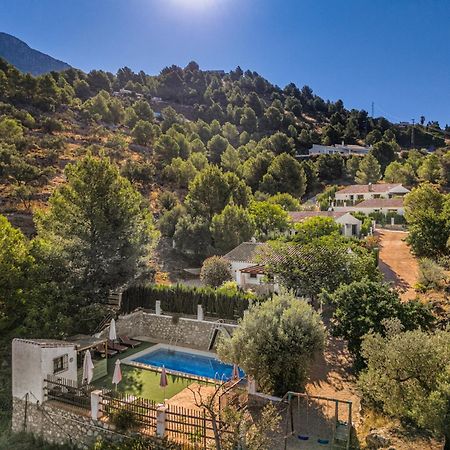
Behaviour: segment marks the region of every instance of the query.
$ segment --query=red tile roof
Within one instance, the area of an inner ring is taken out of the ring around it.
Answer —
[[[254,265],[256,266],[251,266],[240,270],[241,273],[256,274],[265,274],[265,266],[261,265]]]
[[[376,199],[368,199],[361,202],[354,206],[354,208],[399,208],[403,207],[403,198],[393,198],[389,199],[381,198]]]
[[[351,185],[344,188],[336,192],[336,194],[353,194],[374,193],[386,193],[392,189],[396,187],[404,187],[399,183],[394,184],[382,183],[377,184],[367,185]]]

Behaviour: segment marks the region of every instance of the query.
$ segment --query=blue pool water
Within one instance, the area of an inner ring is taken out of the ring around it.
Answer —
[[[226,364],[219,360],[212,357],[181,351],[162,348],[150,352],[132,360],[140,363],[158,367],[164,367],[167,369],[212,379],[217,378],[222,378],[230,379],[232,375],[232,365]],[[244,372],[239,368],[240,377],[244,377]]]

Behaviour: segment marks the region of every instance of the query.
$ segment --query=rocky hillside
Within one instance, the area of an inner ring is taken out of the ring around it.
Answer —
[[[21,71],[27,73],[34,75],[39,75],[54,71],[60,71],[68,69],[72,66],[54,58],[37,50],[31,48],[26,43],[15,37],[6,33],[0,32],[0,56]]]

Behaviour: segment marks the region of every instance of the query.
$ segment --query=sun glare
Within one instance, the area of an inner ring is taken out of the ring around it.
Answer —
[[[214,6],[214,4],[218,2],[218,0],[172,0],[173,4],[178,7],[182,7],[183,9],[200,10],[206,10]]]

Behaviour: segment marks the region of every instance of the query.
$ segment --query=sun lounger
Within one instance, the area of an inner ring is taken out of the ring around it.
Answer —
[[[108,340],[108,347],[117,352],[121,353],[129,349],[127,348],[129,347],[115,343],[110,340],[109,342]]]
[[[95,348],[95,349],[101,356],[105,357],[106,355],[110,357],[115,355],[119,352],[118,351],[108,348],[106,352],[105,353],[105,349],[103,345],[100,345]]]
[[[141,345],[141,341],[139,341],[131,339],[127,336],[119,336],[119,339],[122,344],[126,346],[134,348],[140,345]]]

